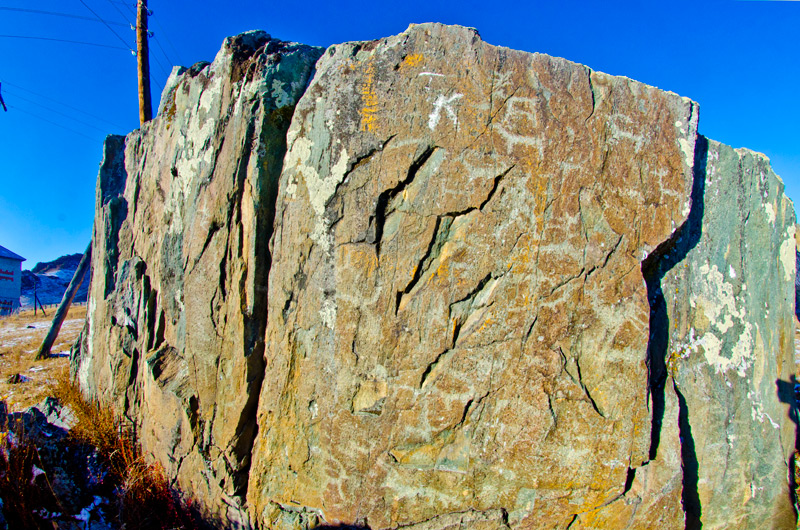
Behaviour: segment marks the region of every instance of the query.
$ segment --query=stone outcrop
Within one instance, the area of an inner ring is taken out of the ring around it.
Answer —
[[[82,511],[88,516],[99,503],[93,502],[102,497],[104,503],[109,501],[105,497],[111,490],[103,483],[108,471],[100,461],[94,448],[69,437],[68,432],[74,422],[72,411],[51,397],[23,412],[8,413],[6,401],[0,401],[0,465],[3,469],[3,495],[0,499],[0,530],[39,527],[77,528],[75,521]],[[32,514],[26,510],[32,508],[31,503],[40,508]],[[85,525],[84,528],[108,528],[108,526]],[[16,495],[5,496],[16,488]]]
[[[773,173],[765,156],[742,149],[736,150],[713,141],[701,142],[696,167],[706,177],[699,181],[693,215],[681,234],[665,246],[666,254],[650,279],[657,315],[652,324],[662,372],[668,378],[663,390],[677,395],[684,464],[684,502],[690,517],[701,521],[705,529],[746,528],[793,528],[795,523],[788,480],[780,480],[792,467],[787,459],[795,446],[797,418],[794,408],[794,321],[793,308],[795,269],[795,213],[779,178]],[[654,284],[661,277],[660,289]]]
[[[124,139],[110,138],[99,180],[93,276],[88,321],[73,363],[84,390],[114,403],[140,427],[143,443],[183,488],[235,526],[288,529],[340,523],[372,528],[561,528],[794,527],[788,475],[796,428],[790,396],[793,377],[794,212],[763,157],[710,142],[697,134],[698,105],[683,97],[560,59],[487,45],[473,29],[426,24],[380,41],[339,44],[326,51],[272,40],[261,32],[228,39],[214,62],[173,73],[156,120]]]
[[[214,62],[172,72],[157,119],[125,138],[109,138],[98,186],[91,297],[83,355],[75,363],[81,387],[113,403],[138,424],[143,447],[157,455],[177,484],[211,506],[224,507],[223,516],[237,522],[242,518],[239,506],[246,490],[255,425],[254,415],[264,370],[264,329],[266,322],[266,295],[270,261],[267,246],[271,235],[275,196],[292,108],[302,94],[321,49],[273,40],[264,32],[253,32],[227,39]]]

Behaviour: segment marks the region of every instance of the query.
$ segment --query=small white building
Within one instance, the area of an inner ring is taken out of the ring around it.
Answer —
[[[26,259],[0,245],[0,314],[6,314],[18,309],[20,305],[21,283],[21,267],[22,263]]]

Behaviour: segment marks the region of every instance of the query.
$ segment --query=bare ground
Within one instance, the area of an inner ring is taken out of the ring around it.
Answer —
[[[45,360],[35,361],[34,356],[50,327],[54,311],[50,309],[45,317],[40,310],[35,316],[32,310],[25,311],[6,317],[0,317],[0,399],[5,400],[10,411],[22,411],[39,402],[45,397],[52,394],[50,390],[59,373],[68,370],[69,358],[69,349],[77,338],[83,325],[86,313],[86,305],[71,307],[52,349],[53,356]]]

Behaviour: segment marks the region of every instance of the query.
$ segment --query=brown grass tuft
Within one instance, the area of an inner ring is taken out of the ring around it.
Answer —
[[[117,522],[128,530],[143,529],[190,529],[199,528],[198,520],[170,486],[160,464],[147,462],[135,438],[135,431],[130,423],[115,416],[112,410],[96,402],[87,400],[73,382],[67,377],[61,377],[52,388],[52,395],[71,408],[76,422],[69,433],[77,440],[95,447],[109,471],[108,480],[114,484],[117,500]]]
[[[34,468],[43,469],[43,465],[37,448],[31,441],[21,422],[7,422],[7,418],[3,418],[0,427],[0,498],[3,504],[2,511],[9,528],[27,528],[32,529],[45,528],[52,529],[52,524],[43,520],[39,515],[43,509],[49,512],[61,511],[61,507],[51,488],[46,475],[34,476]]]
[[[190,529],[220,526],[195,514],[171,486],[161,466],[146,460],[137,441],[134,426],[129,422],[116,416],[111,408],[85,398],[69,376],[69,359],[63,356],[36,361],[34,355],[49,327],[52,316],[34,315],[31,310],[0,319],[0,399],[7,400],[10,411],[22,411],[51,395],[70,408],[74,417],[74,424],[70,431],[70,443],[88,445],[96,449],[98,459],[107,471],[96,493],[112,499],[113,508],[105,509],[106,520],[113,526],[127,529]],[[10,528],[53,528],[53,523],[40,513],[65,512],[48,481],[48,472],[33,480],[33,466],[44,469],[38,450],[19,425],[0,425],[0,499]],[[72,306],[52,352],[66,351],[77,337],[86,313],[86,306]],[[8,377],[16,373],[26,376],[26,382],[12,384],[7,382]]]

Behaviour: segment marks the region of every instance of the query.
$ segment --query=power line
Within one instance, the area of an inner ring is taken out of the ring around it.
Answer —
[[[107,134],[108,130],[96,126],[82,120],[80,120],[61,111],[52,108],[37,102],[14,93],[6,91],[6,93],[13,96],[18,99],[23,100],[49,111],[63,116],[75,122],[91,128],[96,130],[102,133]]]
[[[53,38],[32,36],[16,35],[0,34],[0,38],[11,38],[26,39],[50,41],[94,46],[99,47],[132,51],[130,47],[123,47],[112,45],[101,44],[97,43],[82,41],[70,40]]]
[[[175,55],[177,61],[170,61],[169,59],[167,60],[173,64],[181,64],[180,55],[170,39],[167,32],[163,28],[160,24],[157,17],[151,16],[159,30],[160,34],[164,35],[167,42],[172,51]]]
[[[17,84],[6,81],[1,82],[10,86],[36,96],[52,101],[60,106],[68,108],[100,121],[118,128],[125,131],[128,128],[117,124],[73,106],[62,102],[50,97],[30,90]]]
[[[162,71],[163,74],[167,77],[169,77],[169,72],[156,55],[154,55],[150,56],[154,59]],[[169,62],[169,60],[167,57],[167,61]],[[163,49],[162,52],[163,54]],[[166,54],[165,57],[166,59]]]
[[[101,17],[84,2],[84,0],[79,0],[91,13],[95,15],[95,17],[103,23],[115,36],[133,52],[134,51],[120,35]]]
[[[161,52],[168,64],[174,64],[174,61],[170,60],[162,46],[160,44],[158,39],[155,39],[155,34],[152,39],[153,39],[156,45]]]
[[[135,18],[136,16],[136,12],[134,8],[133,7],[137,4],[123,1],[111,0],[110,1],[116,4],[120,4],[125,6],[131,13]]]
[[[56,12],[41,10],[21,8],[11,7],[0,7],[0,10],[9,11],[22,12],[27,13],[48,15],[65,17],[70,18],[98,22],[94,18],[83,16],[60,12]],[[108,22],[111,24],[121,26],[126,26],[125,24],[114,22]]]
[[[126,21],[131,30],[135,30],[135,24],[118,8],[116,4],[130,5],[126,2],[120,2],[113,0],[107,0],[110,5],[119,13],[122,19]],[[162,70],[164,70],[164,67],[160,62],[158,63]],[[167,58],[167,62],[170,63],[169,58],[166,57],[166,54],[163,55]],[[160,44],[156,43],[159,47],[160,49]],[[162,51],[163,54],[163,48]]]
[[[73,129],[64,125],[60,124],[31,112],[13,105],[8,105],[9,108],[15,109],[19,111],[56,126],[68,130],[93,142],[97,140],[94,138],[92,138],[87,135]]]
[[[109,4],[111,4],[117,12],[121,15],[122,19],[126,21],[132,28],[133,24],[127,16],[118,8],[116,4],[119,3],[112,0],[108,0]]]
[[[169,78],[169,72],[173,69],[167,67],[162,64],[157,55],[153,55],[153,59],[155,59],[165,76]],[[165,52],[164,54],[164,48],[162,48],[158,41],[155,41],[157,46],[160,51],[161,49],[161,55],[163,55],[167,62],[167,66],[173,61],[170,61]]]
[[[178,63],[170,58],[160,43],[158,39],[154,39],[155,34],[151,32],[148,32],[150,38],[153,39],[156,45],[159,49],[167,62],[167,66]],[[179,55],[172,44],[167,34],[163,29],[158,20],[153,17],[153,11],[148,8],[147,11],[149,17],[154,20],[159,29],[160,33],[164,35],[166,39],[171,46],[177,57]],[[122,2],[114,0],[106,0],[112,4],[121,4],[126,6],[135,17],[137,15],[129,2]],[[171,68],[166,67],[158,61],[158,58],[154,56],[154,58],[168,78]],[[128,20],[120,10],[114,6],[121,15],[127,20]],[[133,24],[131,22],[131,28],[133,28]]]
[[[166,68],[161,62],[158,58],[157,56],[153,56],[153,57],[158,65],[163,75],[167,78],[169,77],[169,73],[166,69]]]

